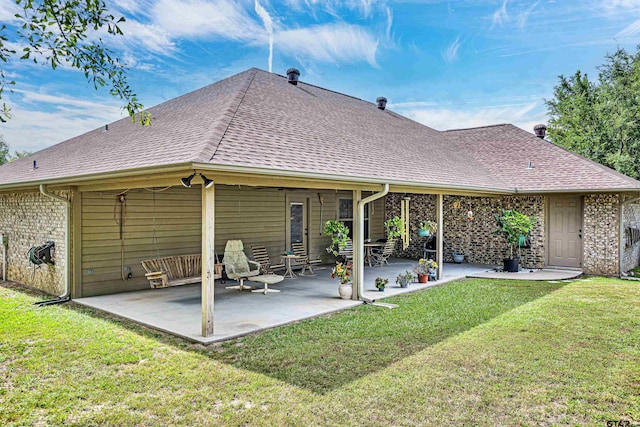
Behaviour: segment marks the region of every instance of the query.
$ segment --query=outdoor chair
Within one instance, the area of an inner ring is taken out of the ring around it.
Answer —
[[[302,271],[298,274],[303,275],[306,268],[311,274],[315,275],[312,269],[312,265],[320,264],[323,262],[319,259],[315,260],[310,260],[305,247],[304,247],[303,243],[292,243],[292,248],[294,255],[301,257],[296,260],[296,265],[302,266]]]
[[[260,274],[266,275],[269,274],[274,274],[274,270],[282,269],[286,268],[284,264],[271,264],[269,255],[265,246],[261,245],[256,245],[251,247],[252,251],[253,259],[260,264]]]
[[[337,258],[342,261],[342,262],[347,263],[353,260],[353,243],[352,239],[348,239],[346,247],[341,249],[338,254]]]
[[[260,263],[248,259],[243,250],[243,244],[241,240],[230,240],[226,243],[223,261],[228,279],[229,278],[239,281],[239,285],[235,286],[227,286],[226,289],[235,289],[244,290],[244,279],[250,277],[260,275]],[[246,289],[250,289],[250,287],[246,287]]]
[[[385,264],[389,265],[388,260],[393,254],[395,247],[395,240],[389,239],[385,244],[381,252],[377,253],[373,253],[373,258],[377,265],[381,267]]]

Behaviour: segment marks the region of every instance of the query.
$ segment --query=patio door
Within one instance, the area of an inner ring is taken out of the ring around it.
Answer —
[[[580,196],[549,197],[549,234],[548,265],[562,267],[580,268],[582,264],[582,205]]]
[[[286,238],[286,250],[291,250],[291,245],[294,243],[302,243],[308,252],[307,240],[308,234],[308,203],[307,198],[301,197],[293,197],[291,196],[287,198]]]

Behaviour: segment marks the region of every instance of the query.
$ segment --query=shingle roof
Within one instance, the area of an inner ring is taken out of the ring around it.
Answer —
[[[464,151],[490,171],[494,176],[507,182],[519,191],[536,192],[571,190],[605,190],[619,188],[639,188],[640,182],[597,163],[580,156],[510,124],[505,124],[476,128],[455,130],[444,132],[453,145]],[[529,161],[532,167],[529,169]]]
[[[521,191],[577,189],[640,189],[639,182],[555,146],[511,125],[444,132],[437,131],[388,110],[379,110],[375,104],[301,82],[296,86],[289,84],[285,77],[255,69],[249,70],[149,109],[153,119],[151,127],[142,127],[125,118],[109,125],[109,130],[97,129],[48,148],[26,158],[0,167],[0,186],[12,184],[185,163],[209,163],[213,165],[238,166],[323,175],[339,175],[361,179],[389,180],[435,186],[511,191],[516,187]],[[528,161],[533,161],[533,170],[526,169]],[[38,169],[31,168],[34,158],[38,163]]]

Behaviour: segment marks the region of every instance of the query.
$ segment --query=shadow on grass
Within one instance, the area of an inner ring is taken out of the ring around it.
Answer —
[[[67,307],[103,319],[108,319],[144,336],[151,337],[184,350],[195,351],[236,367],[261,373],[320,394],[326,393],[358,378],[385,368],[391,364],[455,335],[465,332],[510,310],[544,296],[562,287],[564,283],[470,279],[465,279],[423,291],[399,296],[384,301],[399,304],[399,308],[390,309],[366,305],[280,327],[227,342],[207,347],[180,339],[92,309],[71,304]]]

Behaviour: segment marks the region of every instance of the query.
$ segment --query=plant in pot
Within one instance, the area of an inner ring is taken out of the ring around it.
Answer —
[[[403,224],[401,218],[395,215],[394,217],[384,222],[385,229],[389,240],[393,240],[401,236],[401,229]]]
[[[327,252],[331,253],[335,256],[338,256],[341,250],[347,247],[349,239],[349,229],[343,222],[334,220],[330,220],[325,223],[324,230],[324,234],[330,236],[332,240],[332,242],[330,246],[326,248]]]
[[[377,277],[375,280],[375,286],[380,292],[384,292],[386,286],[389,282],[389,279],[384,278],[380,277]]]
[[[413,271],[418,277],[419,283],[427,283],[430,276],[435,281],[435,274],[437,267],[437,263],[430,259],[421,258],[417,265],[413,267]]]
[[[423,221],[419,223],[418,231],[418,235],[423,237],[427,237],[431,235],[436,233],[437,229],[437,223],[433,221]]]
[[[459,240],[460,241],[459,246],[459,250],[452,253],[452,256],[453,262],[459,264],[464,262],[464,257],[465,239],[462,235]]]
[[[407,270],[405,273],[399,274],[396,278],[396,284],[397,284],[402,288],[407,288],[409,284],[413,280],[414,276],[412,272]]]
[[[335,267],[332,270],[331,274],[331,278],[339,278],[339,286],[338,290],[339,294],[342,299],[351,299],[353,291],[351,281],[352,268],[352,264],[337,263]]]
[[[508,272],[517,272],[519,269],[519,254],[514,258],[514,248],[520,248],[521,236],[525,236],[529,234],[533,228],[537,219],[533,216],[530,217],[515,210],[504,210],[500,215],[496,215],[497,228],[493,233],[504,237],[509,247],[509,257],[504,259],[504,270]]]

